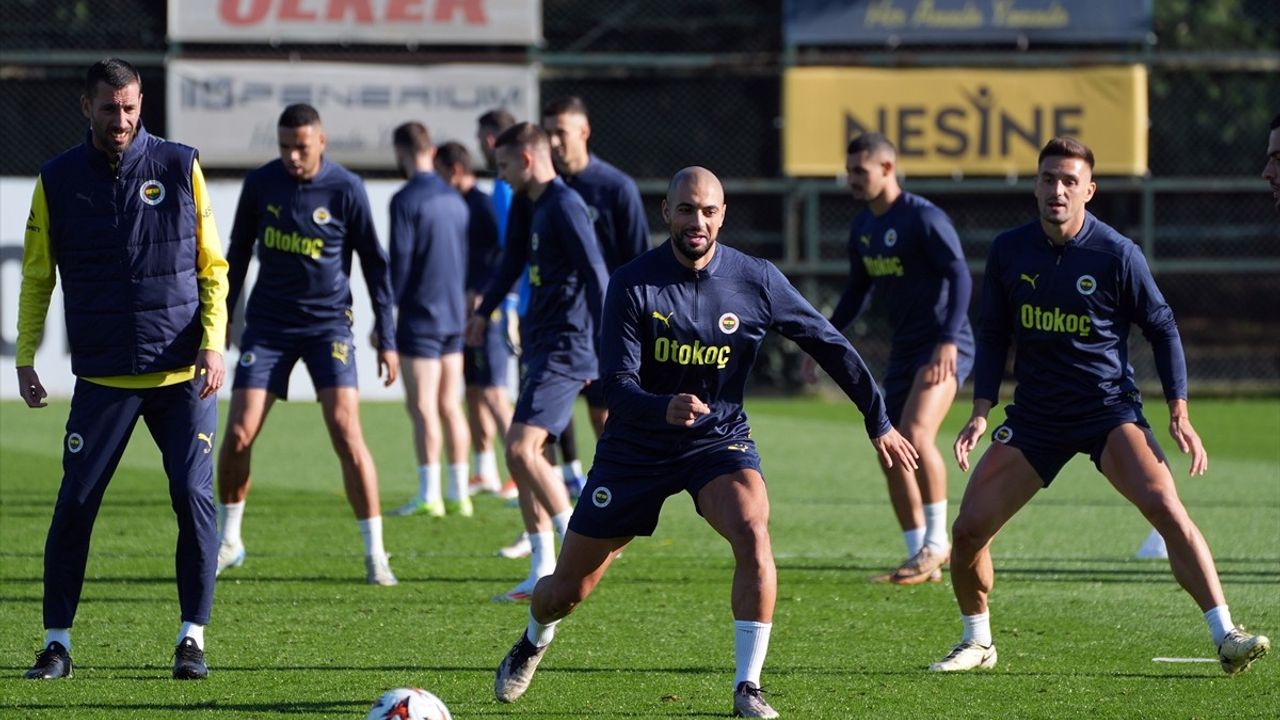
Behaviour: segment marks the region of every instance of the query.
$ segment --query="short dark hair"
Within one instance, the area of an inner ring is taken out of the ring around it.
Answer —
[[[499,134],[495,141],[495,149],[507,146],[522,148],[543,145],[549,146],[549,140],[547,134],[537,125],[527,122],[520,122],[508,128]]]
[[[863,152],[870,152],[874,153],[886,151],[896,155],[896,149],[892,142],[883,134],[874,132],[867,132],[854,137],[848,144],[846,154],[850,155]]]
[[[1271,122],[1270,127],[1271,130],[1280,129],[1280,113],[1278,113]]]
[[[424,153],[432,149],[432,144],[429,131],[426,126],[419,122],[413,121],[401,124],[393,130],[393,145],[398,148],[410,149],[415,153]]]
[[[570,95],[555,98],[545,103],[542,109],[542,117],[550,117],[565,114],[579,114],[589,119],[589,115],[586,103],[581,97]]]
[[[90,66],[86,74],[85,83],[85,96],[91,98],[95,95],[97,83],[102,82],[115,89],[122,89],[131,84],[137,84],[140,92],[142,87],[141,77],[137,69],[125,60],[113,56],[99,61]]]
[[[1067,136],[1058,136],[1050,140],[1039,153],[1038,165],[1042,163],[1046,158],[1053,157],[1078,158],[1084,160],[1092,171],[1094,167],[1094,155],[1091,149],[1085,144],[1073,137]]]
[[[288,106],[283,110],[279,118],[278,127],[283,128],[297,128],[321,124],[319,112],[313,106],[303,103],[296,103]]]
[[[516,120],[514,116],[504,108],[497,108],[486,112],[479,117],[477,122],[480,127],[490,129],[496,132],[501,132],[516,124]]]
[[[437,149],[436,162],[443,166],[450,167],[459,163],[465,173],[470,174],[474,172],[470,153],[466,147],[458,142],[451,141],[442,144]]]

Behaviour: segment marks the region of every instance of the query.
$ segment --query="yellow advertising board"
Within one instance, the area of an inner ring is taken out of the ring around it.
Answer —
[[[1073,135],[1094,149],[1098,175],[1140,175],[1147,171],[1147,73],[1142,65],[1052,69],[990,69],[986,68],[896,69],[805,67],[787,69],[784,81],[784,171],[791,176],[832,176],[844,174],[846,145],[853,136],[870,131],[883,133],[896,145],[901,172],[915,176],[1002,176],[1035,174],[1039,150],[1055,135]]]

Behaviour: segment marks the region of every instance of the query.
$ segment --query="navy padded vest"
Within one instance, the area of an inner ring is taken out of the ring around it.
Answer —
[[[203,335],[197,277],[196,212],[191,184],[196,149],[151,136],[140,126],[136,137],[113,170],[104,154],[92,147],[91,139],[46,163],[39,172],[49,208],[51,249],[63,283],[65,312],[73,373],[83,377],[127,375],[174,370],[194,364]]]

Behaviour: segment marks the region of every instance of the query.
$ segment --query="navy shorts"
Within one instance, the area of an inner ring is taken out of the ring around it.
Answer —
[[[937,345],[930,345],[917,351],[900,351],[895,347],[891,352],[889,364],[881,383],[886,405],[886,411],[891,423],[896,427],[900,426],[903,413],[918,371],[932,360]],[[957,359],[957,391],[964,386],[964,382],[972,371],[974,356],[972,348],[960,344]]]
[[[241,354],[237,365],[232,389],[251,388],[263,389],[286,401],[290,375],[299,358],[305,363],[316,390],[337,387],[357,387],[357,371],[351,329],[335,329],[315,335],[299,336],[259,333],[251,326],[246,326],[241,341]]]
[[[686,451],[675,457],[637,457],[634,462],[621,462],[596,458],[588,474],[588,481],[574,510],[569,525],[574,532],[593,538],[609,538],[652,535],[657,525],[662,506],[667,498],[683,490],[689,493],[697,509],[697,498],[699,491],[715,478],[744,469],[760,470],[760,459],[752,439],[729,438]]]
[[[466,385],[476,387],[502,387],[507,385],[509,365],[512,354],[507,340],[505,323],[501,321],[501,312],[494,311],[498,319],[491,318],[486,332],[484,345],[480,347],[467,347],[463,348],[464,358],[464,376]]]
[[[520,366],[521,375],[518,395],[512,421],[543,428],[554,438],[562,432],[571,419],[576,398],[583,388],[584,380],[569,375],[566,369],[550,361],[550,355],[542,354],[534,356],[524,356]]]
[[[1134,423],[1144,428],[1151,428],[1142,413],[1140,402],[1126,402],[1109,408],[1095,416],[1068,423],[1029,415],[1011,404],[1007,409],[1005,422],[992,432],[991,440],[1019,449],[1040,477],[1044,486],[1048,487],[1067,462],[1078,453],[1086,453],[1101,472],[1101,458],[1109,433],[1121,424]]]
[[[438,359],[445,355],[461,352],[463,347],[463,338],[462,334],[444,335],[425,335],[408,332],[402,333],[398,332],[396,336],[397,347],[399,355],[403,356],[432,359]]]

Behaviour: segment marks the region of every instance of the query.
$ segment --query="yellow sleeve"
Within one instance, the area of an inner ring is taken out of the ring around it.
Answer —
[[[52,292],[56,284],[55,264],[49,236],[49,214],[41,178],[37,177],[25,233],[21,284],[18,308],[18,329],[15,364],[19,367],[33,366],[35,353],[41,341]]]
[[[223,254],[204,177],[197,159],[192,166],[192,186],[196,215],[197,266],[201,308],[201,323],[205,332],[201,348],[225,352],[228,312],[226,305],[228,290],[228,264]]]

